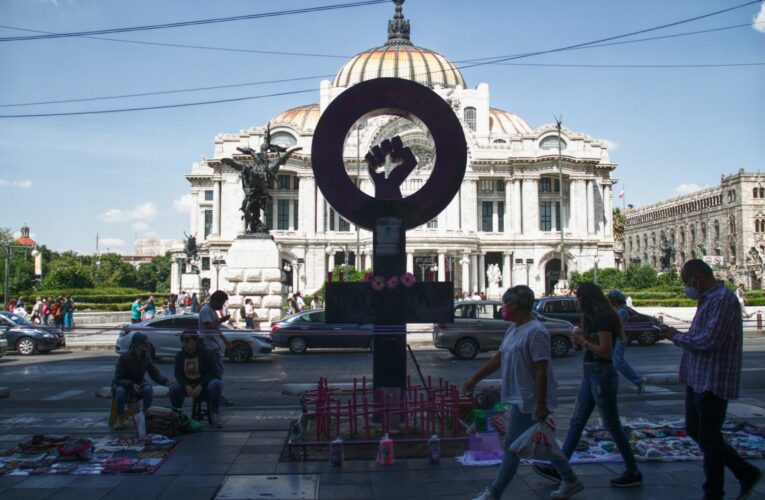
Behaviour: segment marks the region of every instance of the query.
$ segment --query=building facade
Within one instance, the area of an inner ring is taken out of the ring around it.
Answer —
[[[679,270],[685,261],[700,257],[712,265],[718,277],[756,289],[761,289],[765,258],[765,174],[740,172],[722,177],[720,185],[639,208],[626,210],[626,226],[624,238],[624,262],[651,266],[659,272],[671,267]]]
[[[389,22],[387,43],[357,54],[341,67],[333,81],[321,81],[319,102],[286,110],[270,120],[272,142],[285,147],[303,147],[280,170],[272,204],[262,214],[280,250],[288,286],[309,293],[320,288],[332,267],[346,263],[366,269],[371,268],[372,233],[357,229],[329,206],[315,184],[310,157],[312,136],[320,115],[334,98],[354,84],[374,78],[389,76],[410,79],[428,86],[449,103],[462,122],[468,143],[469,157],[462,189],[442,213],[425,225],[410,231],[407,237],[407,268],[422,280],[452,280],[458,293],[488,290],[487,268],[495,264],[501,269],[500,287],[527,283],[537,294],[552,293],[561,275],[561,230],[563,234],[566,269],[572,271],[615,266],[613,247],[612,192],[614,164],[610,161],[606,144],[587,135],[551,124],[533,128],[518,115],[491,106],[489,84],[468,87],[458,68],[442,55],[411,44],[409,23],[397,3],[395,15]],[[248,160],[237,152],[236,147],[260,148],[266,124],[235,133],[221,134],[215,138],[214,156],[195,163],[187,176],[193,200],[189,227],[200,243],[201,271],[204,284],[214,289],[225,287],[221,264],[231,243],[245,231],[240,209],[243,195],[239,174],[220,161],[227,157]],[[431,174],[434,151],[425,131],[408,120],[394,116],[379,116],[361,121],[349,132],[344,153],[348,174],[364,192],[373,193],[373,186],[363,159],[370,148],[397,134],[416,155],[419,165],[402,186],[404,197],[420,188]],[[174,277],[181,271],[175,264]]]

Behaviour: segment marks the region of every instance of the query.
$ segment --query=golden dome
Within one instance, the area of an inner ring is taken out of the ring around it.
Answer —
[[[320,109],[319,104],[312,104],[300,106],[286,110],[278,114],[271,120],[272,126],[283,125],[289,126],[301,130],[314,130],[320,117]]]
[[[521,134],[530,133],[532,129],[527,122],[517,115],[497,108],[490,108],[489,116],[490,134]]]

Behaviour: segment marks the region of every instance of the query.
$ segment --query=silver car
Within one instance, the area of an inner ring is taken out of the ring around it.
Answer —
[[[473,301],[469,300],[455,302],[455,323],[434,325],[433,338],[434,346],[438,348],[447,349],[458,358],[469,360],[475,358],[478,352],[497,351],[510,324],[502,319],[501,309],[503,305],[498,301]],[[572,345],[571,337],[574,330],[573,325],[567,321],[549,318],[532,311],[532,315],[546,327],[550,335],[551,341],[551,352],[554,357],[562,357],[567,355]]]
[[[180,335],[185,330],[198,330],[198,314],[184,314],[173,316],[164,316],[133,324],[127,323],[122,325],[115,346],[116,353],[121,354],[128,351],[133,334],[139,331],[147,335],[150,345],[150,351],[153,359],[168,358],[174,358],[181,348]],[[251,358],[268,356],[272,355],[273,345],[269,334],[237,330],[224,325],[220,325],[224,335],[232,344],[232,348],[226,350],[225,354],[230,361],[239,363],[247,361]]]

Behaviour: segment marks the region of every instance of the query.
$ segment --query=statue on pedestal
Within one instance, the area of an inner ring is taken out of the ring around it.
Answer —
[[[184,251],[186,256],[184,260],[190,265],[190,273],[198,273],[199,271],[196,263],[198,259],[198,250],[196,242],[196,235],[187,235],[184,231],[185,240],[184,247]]]
[[[284,165],[291,155],[302,148],[287,149],[271,143],[270,124],[269,122],[259,152],[255,152],[251,147],[237,148],[237,150],[252,157],[253,164],[240,163],[230,158],[221,159],[223,163],[241,173],[242,185],[244,192],[244,199],[240,208],[243,213],[242,217],[245,221],[245,230],[246,234],[261,233],[268,233],[268,227],[260,220],[260,213],[273,198],[269,195],[269,191],[273,189],[279,168]],[[269,162],[268,153],[277,153],[277,157]]]

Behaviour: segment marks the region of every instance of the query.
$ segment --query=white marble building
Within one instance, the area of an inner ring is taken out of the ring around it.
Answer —
[[[360,260],[362,268],[371,268],[371,233],[362,229],[357,236],[356,228],[340,217],[324,199],[314,181],[310,156],[312,135],[321,113],[336,96],[357,82],[390,75],[426,84],[450,103],[463,124],[470,152],[462,189],[446,209],[426,225],[410,231],[407,237],[407,267],[421,279],[453,280],[456,292],[488,290],[486,268],[496,263],[501,270],[501,287],[528,283],[537,294],[550,293],[559,278],[561,229],[564,237],[566,267],[571,271],[616,265],[613,252],[612,205],[613,165],[604,142],[562,127],[562,207],[558,163],[558,134],[554,123],[534,128],[516,114],[492,106],[487,82],[470,89],[457,68],[442,55],[413,45],[409,40],[410,26],[398,6],[388,28],[388,41],[383,45],[357,54],[341,67],[333,81],[322,81],[319,102],[287,110],[270,119],[272,140],[282,145],[303,147],[279,172],[278,188],[273,192],[273,205],[263,214],[281,253],[288,286],[309,293],[321,287],[329,269],[344,262],[346,245],[351,265]],[[200,244],[202,278],[211,289],[224,288],[225,275],[220,264],[233,240],[245,230],[240,210],[243,194],[238,173],[220,162],[223,157],[241,157],[236,147],[260,148],[266,124],[237,132],[220,134],[215,139],[214,156],[195,163],[188,177],[193,198],[190,229]],[[358,177],[362,191],[374,192],[363,159],[370,147],[398,133],[418,157],[418,166],[403,185],[404,195],[416,191],[430,175],[431,146],[424,134],[409,121],[394,117],[377,117],[359,124],[348,136],[345,154],[349,177]],[[177,290],[179,268],[175,264],[172,289]]]

